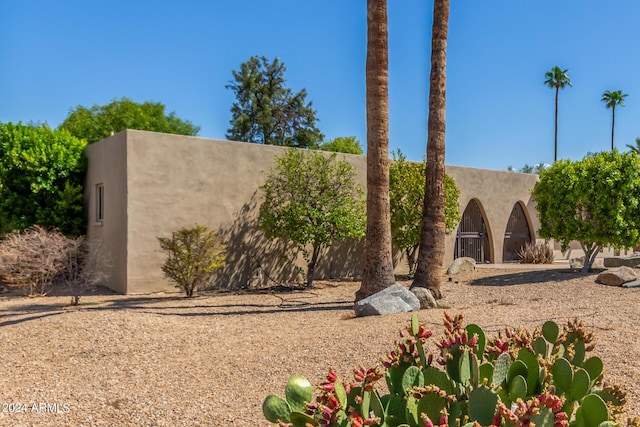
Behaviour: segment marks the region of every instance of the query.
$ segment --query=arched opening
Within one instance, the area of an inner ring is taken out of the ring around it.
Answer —
[[[504,237],[503,248],[503,262],[516,261],[519,259],[518,255],[518,251],[528,243],[532,241],[532,235],[527,217],[521,203],[517,202],[514,206],[508,221]]]
[[[489,239],[489,233],[485,223],[485,219],[479,206],[475,200],[471,200],[468,204],[463,214],[457,230],[456,240],[454,252],[454,258],[467,257],[471,257],[478,263],[491,262],[491,253]]]

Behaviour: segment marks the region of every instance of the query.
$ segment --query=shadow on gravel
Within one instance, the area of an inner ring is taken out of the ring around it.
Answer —
[[[199,312],[189,312],[185,311],[179,312],[168,312],[164,309],[168,309],[171,307],[164,307],[156,312],[157,309],[150,309],[146,307],[139,307],[144,313],[171,316],[196,317],[211,316],[233,316],[250,315],[273,314],[288,312],[302,312],[306,313],[315,312],[336,311],[353,310],[353,301],[335,301],[333,302],[326,302],[310,303],[294,306],[275,306],[271,305],[264,309],[256,309],[251,305],[234,305],[237,310],[227,311],[225,310],[231,306],[217,306],[224,309],[222,310],[213,310],[209,312],[197,311]],[[173,307],[173,309],[181,309],[194,308],[196,307]],[[252,308],[245,310],[241,309],[243,306]],[[216,306],[208,306],[207,308],[216,308]]]
[[[589,277],[593,276],[595,282],[595,277],[604,269],[593,269],[590,273],[584,274],[568,269],[551,269],[547,270],[540,270],[521,272],[507,273],[470,280],[469,286],[509,286],[522,285],[554,281],[558,283],[578,278]]]
[[[0,322],[0,327],[8,326],[17,324],[33,320],[41,319],[47,317],[58,315],[64,313],[64,312],[58,309],[58,311],[54,312],[44,313],[32,316],[22,317],[16,319],[8,320]]]

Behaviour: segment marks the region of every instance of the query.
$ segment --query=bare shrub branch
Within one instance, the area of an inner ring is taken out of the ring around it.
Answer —
[[[55,281],[59,280],[67,286],[72,296],[72,304],[77,305],[82,294],[88,289],[96,284],[100,279],[97,265],[101,252],[101,244],[90,245],[86,237],[82,236],[74,238],[67,237],[55,229],[48,230],[39,226],[34,226],[22,231],[15,231],[6,235],[0,243],[0,273],[6,282],[22,289],[29,296],[46,295]]]
[[[65,246],[66,237],[56,230],[49,231],[39,226],[34,226],[22,231],[15,231],[6,235],[0,243],[0,272],[8,283],[21,288],[30,296],[41,295],[46,295],[49,291],[55,277],[60,273],[64,266]]]

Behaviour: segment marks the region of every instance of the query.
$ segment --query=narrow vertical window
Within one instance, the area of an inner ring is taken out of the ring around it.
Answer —
[[[97,184],[96,187],[96,222],[102,223],[104,220],[104,184]]]

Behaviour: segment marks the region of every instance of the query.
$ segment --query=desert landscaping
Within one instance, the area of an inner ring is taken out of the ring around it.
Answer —
[[[69,297],[59,290],[55,296],[29,298],[5,293],[0,296],[0,348],[4,369],[0,379],[2,402],[0,425],[23,426],[100,426],[123,425],[152,426],[268,426],[261,413],[262,400],[270,393],[281,394],[289,376],[301,373],[317,386],[331,367],[343,378],[351,378],[353,367],[375,365],[390,351],[399,331],[404,329],[411,317],[409,313],[377,317],[354,318],[352,301],[359,282],[322,282],[309,290],[282,292],[256,290],[239,294],[202,292],[190,300],[177,293],[122,296],[103,290],[82,298],[80,307],[69,306]],[[627,416],[640,416],[640,348],[637,337],[640,320],[640,288],[611,287],[595,283],[596,274],[581,275],[563,267],[510,265],[508,269],[482,265],[475,273],[455,277],[443,284],[442,308],[418,311],[419,320],[428,324],[437,338],[442,332],[443,312],[463,313],[467,322],[479,324],[490,336],[507,327],[533,328],[551,319],[561,325],[577,317],[595,332],[596,353],[604,362],[606,379],[627,387]]]

